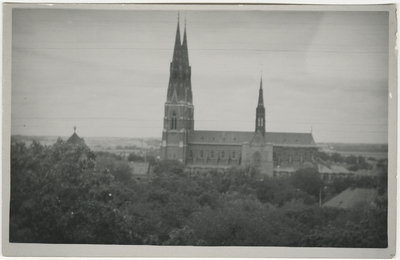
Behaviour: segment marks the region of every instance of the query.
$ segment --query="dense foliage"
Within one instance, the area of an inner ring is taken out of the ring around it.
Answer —
[[[15,143],[11,148],[10,242],[120,244],[223,246],[316,246],[343,247],[387,247],[387,201],[383,195],[375,206],[361,205],[352,210],[342,210],[318,207],[319,199],[336,192],[332,187],[326,188],[313,169],[299,171],[289,178],[273,178],[263,177],[251,168],[243,169],[232,168],[223,174],[215,173],[191,175],[184,172],[181,163],[174,161],[157,162],[154,166],[154,176],[147,182],[138,183],[131,178],[128,163],[115,155],[104,153],[95,154],[85,146],[71,146],[60,140],[52,146],[43,146],[35,141],[28,147],[23,143]]]

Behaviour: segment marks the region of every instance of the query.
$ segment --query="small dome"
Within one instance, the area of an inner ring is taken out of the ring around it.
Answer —
[[[72,136],[65,142],[68,144],[74,144],[72,145],[84,144],[84,140],[79,137],[76,133],[76,127],[74,127],[74,132]]]

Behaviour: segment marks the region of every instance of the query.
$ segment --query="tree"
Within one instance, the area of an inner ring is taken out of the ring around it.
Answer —
[[[161,173],[168,174],[182,175],[184,171],[184,167],[182,163],[176,160],[164,160],[157,163],[156,164],[153,171],[157,174],[163,174]]]
[[[31,146],[27,147],[23,144],[16,144],[11,147],[11,182],[10,225],[10,242],[61,243],[105,243],[130,244],[139,243],[139,238],[131,231],[135,229],[130,225],[130,218],[123,206],[135,196],[134,192],[124,187],[121,183],[113,181],[114,177],[106,170],[95,170],[95,154],[86,145],[69,145],[59,139],[53,146],[44,146],[34,141]]]
[[[352,165],[357,164],[357,157],[353,155],[352,155],[345,157],[345,162],[348,164]]]
[[[135,162],[144,162],[144,158],[142,156],[138,155],[137,155],[134,153],[130,153],[127,159],[128,161]]]
[[[114,154],[101,152],[103,153],[98,153],[96,157],[96,168],[97,170],[101,170],[105,169],[106,170],[111,174],[113,175],[116,181],[125,182],[123,183],[129,182],[132,178],[132,172],[127,162],[125,161],[120,157]]]
[[[341,154],[337,153],[333,153],[331,157],[333,162],[338,163],[342,163],[344,160],[343,156]]]
[[[319,172],[314,168],[302,168],[295,172],[291,177],[291,182],[293,186],[315,197],[316,198],[318,198],[320,193],[323,186],[323,182],[321,179]]]
[[[378,191],[379,195],[384,195],[385,193],[387,197],[388,179],[388,163],[387,159],[381,159],[378,161],[377,168],[380,169],[380,172],[378,176]]]
[[[330,158],[330,157],[327,153],[318,151],[317,153],[317,157],[324,161],[328,161]]]
[[[345,190],[353,185],[354,185],[355,181],[354,178],[350,177],[345,177],[347,178],[335,178],[332,183],[330,187],[334,195],[338,194]]]
[[[387,244],[387,194],[383,188],[387,180],[383,174],[381,183],[384,194],[377,199],[373,208],[361,207],[350,211],[322,208],[315,206],[323,182],[315,168],[301,169],[289,178],[263,178],[251,169],[232,168],[224,174],[213,172],[203,175],[190,175],[184,173],[182,164],[177,161],[156,162],[155,176],[148,182],[141,183],[129,182],[127,163],[111,154],[95,154],[86,146],[69,145],[58,139],[56,144],[46,147],[35,141],[29,147],[22,143],[14,143],[11,148],[10,242],[43,243],[140,244],[157,245],[260,246],[335,246],[382,247]],[[370,185],[372,180],[354,180],[355,185]],[[379,167],[387,165],[383,160]],[[336,189],[342,189],[342,182]]]
[[[372,208],[364,205],[361,205],[353,209],[343,212],[339,215],[337,215],[336,219],[324,225],[313,228],[308,234],[303,237],[299,244],[300,246],[309,247],[330,247],[375,248],[386,248],[388,244],[387,229],[387,209]]]

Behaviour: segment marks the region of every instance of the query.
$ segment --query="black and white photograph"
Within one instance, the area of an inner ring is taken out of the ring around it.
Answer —
[[[112,245],[133,250],[137,246],[152,256],[152,249],[172,248],[200,250],[205,249],[276,249],[295,257],[295,252],[301,248],[334,250],[344,254],[355,248],[361,257],[388,258],[395,255],[397,107],[396,75],[394,6],[386,5],[332,8],[248,5],[148,5],[137,6],[65,5],[35,5],[15,4],[8,6],[9,50],[9,89],[3,91],[3,100],[9,101],[9,135],[3,135],[3,246],[17,246]]]

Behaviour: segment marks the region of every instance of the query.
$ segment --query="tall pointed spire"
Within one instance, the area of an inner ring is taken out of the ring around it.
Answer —
[[[186,16],[185,18],[185,22],[184,31],[182,47],[182,61],[185,67],[189,67],[188,47],[187,42],[186,24]]]
[[[178,13],[178,18],[177,27],[175,43],[173,57],[173,61],[176,61],[179,57],[179,53],[181,49],[181,41],[180,32],[179,15],[179,11]]]
[[[184,165],[186,161],[187,149],[186,151],[189,130],[190,131],[194,130],[194,108],[192,99],[191,78],[191,68],[189,64],[187,43],[186,24],[186,20],[185,23],[184,38],[182,44],[180,40],[179,13],[178,16],[178,22],[172,62],[170,64],[170,74],[168,86],[167,97],[165,104],[164,122],[162,142],[160,153],[162,159],[179,159]],[[175,144],[179,139],[179,147]]]
[[[262,79],[261,77],[260,84],[259,95],[258,104],[259,108],[261,106],[263,107],[264,106],[263,99],[263,94],[262,83]]]
[[[187,52],[187,43],[186,28],[186,19],[185,17],[184,32],[182,47],[183,47],[182,49]]]
[[[192,103],[192,99],[191,82],[191,69],[189,63],[188,47],[187,40],[186,21],[186,15],[185,13],[184,31],[182,47],[182,64],[185,69],[184,73],[185,75],[184,79],[186,87],[185,89],[185,93],[186,101]]]
[[[263,136],[265,132],[265,111],[263,99],[262,78],[261,77],[260,84],[259,95],[257,108],[256,109],[256,125],[255,132],[260,131]]]
[[[172,61],[170,65],[170,77],[167,98],[168,101],[172,101],[173,93],[176,92],[178,102],[185,102],[192,103],[191,77],[191,69],[189,63],[187,43],[186,24],[186,18],[185,21],[184,37],[182,45],[180,38],[180,32],[179,13],[178,16],[178,21],[176,35],[175,44]]]

